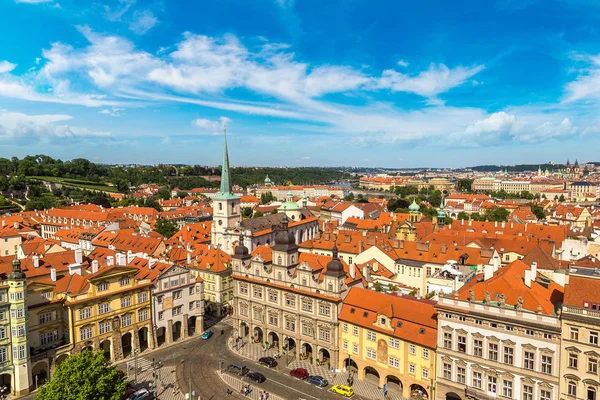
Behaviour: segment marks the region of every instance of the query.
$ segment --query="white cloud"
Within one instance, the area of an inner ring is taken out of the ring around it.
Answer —
[[[378,87],[383,88],[387,88],[393,91],[398,91],[412,93],[428,98],[435,98],[436,96],[462,84],[470,78],[484,69],[484,65],[480,65],[472,67],[467,67],[459,66],[452,69],[443,64],[431,64],[428,70],[420,72],[417,76],[400,73],[394,70],[385,70],[378,82]]]
[[[192,125],[201,129],[210,131],[215,132],[222,132],[225,126],[231,124],[231,119],[222,116],[217,120],[212,120],[199,118],[192,121]]]
[[[124,14],[126,14],[130,7],[135,4],[135,0],[119,0],[119,7],[112,8],[106,4],[104,7],[105,13],[104,15],[106,19],[113,22],[120,21]]]
[[[589,60],[590,62],[589,66],[573,81],[568,83],[565,88],[566,94],[563,102],[572,102],[588,98],[592,98],[596,99],[600,98],[600,56],[587,57],[583,56]]]
[[[122,115],[119,113],[123,110],[125,110],[123,108],[113,107],[112,108],[108,108],[100,110],[98,113],[100,114],[112,116],[114,117]]]
[[[0,74],[9,72],[13,70],[17,65],[4,60],[5,61],[0,61]]]
[[[408,67],[409,65],[408,61],[400,60],[396,63],[400,66],[403,67]]]
[[[466,133],[473,133],[480,134],[478,133],[499,132],[510,132],[512,129],[516,121],[515,115],[510,115],[504,112],[498,112],[492,114],[488,117],[482,120],[478,120],[473,124],[466,128]]]
[[[56,123],[68,121],[72,119],[71,115],[57,114],[35,115],[29,115],[22,113],[0,110],[0,141],[5,139],[20,143],[19,140],[25,140],[29,138],[37,138],[43,140],[47,140],[53,137],[59,137],[63,138],[68,137],[74,138],[97,137],[106,137],[111,136],[111,132],[104,132],[90,131],[90,129]]]
[[[130,30],[137,34],[141,35],[146,33],[155,26],[158,22],[158,20],[151,11],[147,10],[142,11],[138,11],[134,12],[132,21],[129,24]]]

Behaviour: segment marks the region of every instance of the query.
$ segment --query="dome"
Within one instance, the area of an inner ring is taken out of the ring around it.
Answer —
[[[327,264],[326,269],[325,275],[337,276],[341,276],[345,275],[344,267],[338,256],[338,250],[335,244],[332,250],[333,255],[332,256],[332,260]]]
[[[20,266],[21,266],[20,260],[18,260],[15,256],[15,258],[12,262],[12,270],[10,274],[8,275],[8,279],[25,279],[26,277],[24,273],[22,271]]]
[[[414,199],[413,200],[412,204],[408,207],[410,212],[418,212],[420,211],[420,207],[419,206]]]
[[[271,183],[271,181],[269,177],[268,176],[267,174],[266,177],[264,181],[265,184]]]
[[[295,239],[294,235],[286,230],[282,230],[277,233],[277,234],[275,238],[275,245],[286,246],[295,245]]]
[[[237,246],[234,251],[234,256],[238,257],[236,258],[241,258],[249,256],[249,251],[247,247],[242,243]]]

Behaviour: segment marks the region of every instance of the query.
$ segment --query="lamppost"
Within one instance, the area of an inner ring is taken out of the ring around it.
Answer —
[[[138,363],[138,354],[139,352],[137,348],[135,348],[133,349],[134,359],[134,381],[137,384]]]
[[[6,392],[8,388],[7,386],[3,386],[1,387],[0,388],[0,399],[2,400],[6,400],[7,398],[7,394],[4,392]]]
[[[154,389],[154,397],[158,399],[158,392],[160,380],[160,369],[163,365],[162,361],[155,362],[155,360],[153,357],[152,365],[153,369]]]

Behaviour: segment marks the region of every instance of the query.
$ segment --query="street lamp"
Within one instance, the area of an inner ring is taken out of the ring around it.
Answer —
[[[6,400],[7,398],[7,394],[4,392],[6,392],[8,388],[7,386],[3,386],[1,387],[0,388],[0,399],[2,400]]]
[[[153,369],[154,387],[154,397],[158,399],[158,391],[160,380],[160,369],[163,365],[162,361],[155,362],[155,360],[153,357],[152,365]]]

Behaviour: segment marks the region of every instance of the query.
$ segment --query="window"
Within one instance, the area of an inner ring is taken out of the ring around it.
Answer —
[[[578,341],[579,335],[579,329],[577,328],[570,328],[570,339],[576,341]]]
[[[504,363],[506,364],[513,365],[514,361],[514,349],[511,347],[504,347],[503,352],[504,350]]]
[[[514,331],[514,327],[510,325],[505,325],[505,330],[508,331]]]
[[[46,333],[40,334],[40,342],[42,346],[45,345],[50,344],[57,340],[58,338],[58,334],[54,332],[50,332]]]
[[[6,329],[4,327],[0,327],[0,339],[5,339],[6,337]]]
[[[386,318],[382,317],[380,319],[380,325],[386,325]]]
[[[490,327],[492,328],[496,328],[498,327],[497,323],[490,323]]]
[[[161,295],[160,295],[156,297],[157,301],[158,304],[162,304],[163,300],[163,296]]]
[[[488,392],[495,393],[496,393],[497,389],[497,378],[494,376],[488,376]]]
[[[91,317],[91,308],[87,307],[88,308],[81,309],[79,313],[79,319],[81,320],[86,319]]]
[[[571,396],[576,397],[577,393],[577,387],[575,382],[571,381],[569,381],[568,384],[568,395]]]
[[[533,400],[533,387],[528,385],[524,385],[523,388],[523,394],[522,399],[525,400]]]
[[[172,316],[180,315],[182,312],[182,306],[179,306],[172,308]]]
[[[343,325],[343,332],[346,332],[347,334],[348,330],[348,325],[349,324],[345,323]]]
[[[444,348],[448,349],[452,349],[452,333],[448,332],[444,332],[443,338],[444,342]]]
[[[388,359],[388,365],[392,367],[399,368],[399,359],[390,356]]]
[[[505,397],[512,398],[513,394],[513,381],[503,380],[502,393],[503,396]]]
[[[376,358],[376,351],[371,349],[367,349],[367,358],[369,358],[375,360]]]
[[[99,323],[99,332],[101,335],[104,334],[111,332],[111,325],[110,321],[104,321]]]
[[[138,321],[143,321],[148,320],[148,309],[138,310]]]
[[[345,340],[343,342],[343,350],[347,351],[348,349],[348,342],[349,341]]]
[[[275,303],[278,301],[278,296],[277,292],[271,291],[269,291],[269,301]]]
[[[400,346],[400,341],[397,339],[393,338],[389,338],[389,347],[398,349]]]
[[[478,325],[482,325],[482,320],[478,319],[475,319],[474,322],[474,324]]]
[[[253,290],[253,296],[256,298],[262,298],[262,288],[258,287],[254,287]]]
[[[590,373],[597,374],[598,368],[598,360],[595,358],[590,357],[588,360],[588,372]]]
[[[278,324],[278,316],[274,314],[269,314],[269,324],[272,325],[277,326]]]
[[[422,349],[422,356],[424,359],[428,359],[429,357],[429,350],[427,349]]]
[[[147,292],[143,292],[138,294],[138,303],[143,303],[147,301],[148,301],[148,294]],[[190,288],[191,291],[193,291],[193,288]],[[190,294],[192,294],[191,292]]]
[[[532,336],[535,334],[534,330],[528,329],[526,329],[526,334]]]
[[[24,345],[19,345],[21,346],[17,346],[13,347],[13,358],[16,359],[22,359],[26,358],[26,346]]]
[[[411,344],[410,346],[409,344],[409,354],[413,355],[416,354],[416,349],[415,345]]]
[[[101,315],[110,312],[110,304],[108,303],[102,303],[98,305],[98,314]]]
[[[182,296],[182,290],[176,290],[178,291],[173,291],[173,297],[174,301],[176,299],[180,299]]]
[[[329,316],[330,314],[330,306],[325,304],[320,304],[319,307],[319,314],[325,316]]]
[[[409,364],[409,373],[413,375],[415,374],[416,368],[415,364],[411,364],[413,363]]]
[[[52,320],[52,312],[46,312],[48,313],[40,314],[39,317],[39,323],[42,324],[49,322]]]
[[[248,294],[248,284],[244,283],[240,283],[239,286],[240,295],[241,294]]]
[[[195,303],[197,302],[193,301],[191,302],[189,302],[189,310],[193,310],[195,307]]]
[[[543,335],[544,339],[552,339],[553,335],[552,337],[552,334],[548,333],[544,333]]]
[[[91,338],[92,336],[92,327],[86,327],[80,329],[80,340],[87,340]]]
[[[97,286],[97,291],[99,292],[103,291],[108,290],[109,286],[108,282],[100,282]]]
[[[240,315],[244,316],[248,316],[248,306],[245,304],[240,304]]]
[[[161,310],[158,314],[158,320],[161,321],[164,319],[164,312],[162,311]]]
[[[422,379],[428,379],[429,377],[429,370],[426,368],[422,368],[422,373],[421,375]]]
[[[483,357],[483,341],[479,339],[474,339],[473,344],[473,355],[479,357]]]
[[[534,368],[534,362],[535,354],[532,352],[525,351],[524,354],[524,362],[523,367],[526,369],[533,370]]]
[[[482,387],[482,373],[477,371],[474,371],[472,375],[472,386],[476,388],[481,389]]]
[[[121,317],[121,326],[124,327],[130,326],[132,323],[132,318],[131,314],[128,314]]]
[[[367,331],[367,340],[372,341],[376,341],[376,333],[371,331]]]
[[[466,371],[464,367],[457,366],[457,372],[456,377],[457,383],[461,384],[465,384],[466,380]]]
[[[568,358],[568,367],[571,368],[577,369],[578,367],[578,354],[574,353],[569,353]]]
[[[120,280],[120,286],[126,286],[130,284],[130,279],[129,277],[125,277]]]
[[[286,306],[291,307],[295,307],[295,298],[290,296],[286,296]]]
[[[330,331],[325,329],[320,329],[319,332],[319,336],[320,340],[328,342],[330,341]]]
[[[458,351],[461,352],[466,353],[466,336],[458,336],[457,341],[458,339]]]
[[[189,290],[188,295],[192,296],[194,293],[194,287],[190,287]]]
[[[358,354],[358,346],[357,344],[353,344],[353,352],[354,354]]]
[[[452,365],[449,363],[444,363],[443,366],[443,378],[448,380],[452,380]]]
[[[7,361],[7,352],[6,347],[0,347],[0,363],[3,362]]]
[[[542,373],[551,374],[552,372],[552,356],[544,355],[543,354],[541,358],[542,360],[541,365],[541,369]]]
[[[312,336],[313,334],[312,326],[306,324],[302,324],[302,333],[307,336]]]
[[[308,312],[312,312],[313,310],[313,304],[311,300],[303,300],[302,303],[302,311]]]
[[[121,298],[121,308],[126,308],[131,306],[131,297],[125,297]]]
[[[540,392],[540,400],[551,400],[551,391],[542,389]]]
[[[353,335],[357,336],[359,331],[358,328],[359,327],[353,326]]]
[[[598,345],[598,332],[594,331],[590,331],[589,336],[589,344],[596,345]]]
[[[488,356],[489,360],[494,361],[498,361],[498,344],[496,343],[489,343],[488,348]]]
[[[20,326],[15,326],[11,327],[11,330],[12,336],[16,337],[20,337],[25,335],[25,326],[23,325],[18,325]]]

